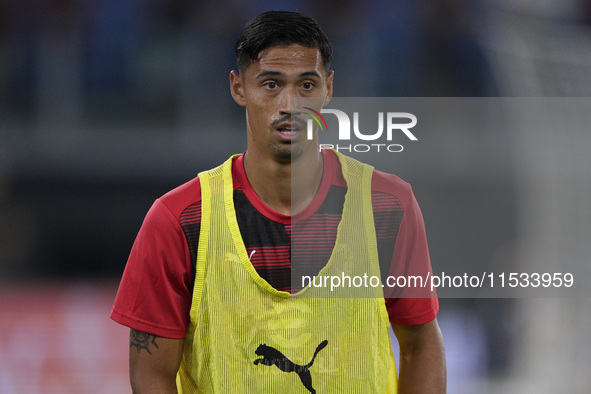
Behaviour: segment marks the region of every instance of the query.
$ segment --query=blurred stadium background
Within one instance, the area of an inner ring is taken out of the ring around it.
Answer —
[[[203,2],[184,0],[0,0],[0,393],[129,393],[127,373],[128,331],[107,319],[117,285],[138,228],[153,199],[245,147],[243,111],[229,97],[228,73],[234,66],[233,44],[242,25],[254,15],[268,9],[289,9],[309,13],[320,21],[335,46],[335,96],[468,97],[587,97],[591,91],[591,0],[393,0],[290,2],[253,1]],[[522,272],[540,267],[559,271],[559,260],[590,262],[591,132],[565,137],[555,130],[524,133],[508,130],[497,138],[508,138],[511,149],[497,154],[486,149],[494,136],[476,131],[468,140],[459,137],[448,152],[451,165],[432,161],[418,169],[401,168],[399,175],[411,182],[425,216],[433,264],[450,260],[495,262]],[[447,345],[449,393],[591,393],[590,297],[561,299],[441,299],[440,322]],[[486,153],[474,167],[474,152]]]

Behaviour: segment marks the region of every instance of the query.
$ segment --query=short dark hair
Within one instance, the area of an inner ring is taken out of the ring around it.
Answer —
[[[253,62],[257,60],[260,52],[272,46],[287,46],[293,44],[299,44],[311,48],[318,48],[321,54],[325,71],[328,73],[332,59],[332,45],[316,20],[306,15],[297,12],[283,11],[267,11],[255,17],[245,25],[238,38],[235,49],[237,64],[240,73],[244,70]]]

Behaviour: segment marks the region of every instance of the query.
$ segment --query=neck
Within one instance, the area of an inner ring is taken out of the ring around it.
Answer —
[[[323,158],[320,152],[314,155],[303,155],[295,160],[284,162],[276,160],[260,160],[254,156],[252,158],[247,150],[244,160],[245,171],[251,185],[261,200],[274,211],[286,215],[294,215],[304,210],[314,198],[322,180],[323,170]]]

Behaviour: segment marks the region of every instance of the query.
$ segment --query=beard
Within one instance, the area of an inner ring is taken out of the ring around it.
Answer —
[[[291,162],[296,160],[303,155],[307,148],[309,144],[307,144],[302,141],[296,142],[287,142],[279,143],[275,142],[269,143],[269,148],[272,153],[273,157],[283,162]]]
[[[275,158],[283,162],[290,162],[299,158],[307,149],[310,141],[298,138],[298,140],[286,141],[273,141],[269,142],[268,147],[269,150]],[[273,121],[270,125],[270,129],[273,133],[279,123],[290,121],[297,125],[301,130],[305,130],[305,121],[298,116],[293,115],[291,116],[287,115]]]

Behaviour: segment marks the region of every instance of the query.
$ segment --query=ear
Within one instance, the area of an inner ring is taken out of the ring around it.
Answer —
[[[244,82],[241,75],[236,71],[232,70],[229,75],[231,94],[236,103],[241,106],[245,106],[246,102],[244,92]]]
[[[333,95],[333,81],[334,71],[330,70],[327,77],[327,93],[324,100],[323,101],[323,106],[329,103],[330,102]]]

